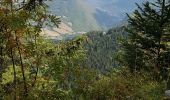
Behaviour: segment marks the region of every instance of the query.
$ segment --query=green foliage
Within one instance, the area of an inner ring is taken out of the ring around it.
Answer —
[[[29,0],[27,2],[23,2],[24,4],[20,6],[20,2],[9,0],[1,0],[0,3],[0,21],[1,19],[0,28],[0,49],[1,47],[0,56],[0,75],[0,85],[2,89],[1,93],[5,94],[1,97],[5,99],[6,98],[11,99],[24,98],[28,96],[29,94],[29,90],[31,90],[34,86],[37,80],[39,69],[46,64],[47,64],[48,60],[47,59],[43,60],[44,57],[48,58],[45,53],[48,48],[49,44],[47,47],[48,42],[43,39],[40,35],[41,29],[44,24],[44,22],[48,20],[54,22],[56,26],[58,22],[59,25],[59,19],[54,18],[47,14],[47,11],[44,3],[40,5],[41,2],[40,2]],[[33,5],[35,6],[34,7],[28,8],[28,4],[29,5],[33,3],[37,3]]]
[[[169,2],[164,2],[164,0],[159,0],[156,4],[158,7],[148,2],[144,4],[144,9],[139,6],[139,10],[135,11],[133,16],[129,16],[129,25],[126,33],[124,27],[109,30],[107,33],[103,32],[89,32],[88,34],[80,36],[68,41],[54,42],[43,37],[40,33],[43,25],[56,26],[60,23],[59,18],[55,16],[47,14],[46,5],[40,0],[37,1],[33,0],[28,0],[24,6],[20,8],[8,0],[5,4],[0,4],[0,81],[0,99],[11,100],[11,99],[18,100],[47,100],[45,99],[54,100],[54,99],[61,100],[118,100],[131,100],[135,99],[158,100],[163,99],[166,85],[166,81],[158,81],[157,78],[162,79],[168,79],[169,57],[170,57],[169,50],[169,9]],[[154,75],[161,75],[161,78]],[[122,39],[124,38],[129,38],[126,40]],[[126,35],[128,31],[129,36]],[[124,45],[120,45],[121,42]]]
[[[55,98],[65,99],[69,96],[71,98],[77,98],[81,96],[79,95],[85,95],[85,92],[88,87],[88,84],[90,84],[94,77],[93,76],[95,75],[94,71],[90,69],[84,64],[85,58],[85,52],[82,46],[84,45],[82,45],[86,39],[85,37],[79,37],[81,38],[77,38],[71,41],[60,43],[56,46],[56,48],[55,57],[51,61],[49,65],[49,67],[46,71],[45,75],[52,78],[52,80],[56,81],[58,82],[53,89],[55,90],[53,91],[60,89],[63,91],[71,91],[69,92],[68,92],[67,96],[57,97],[57,95],[55,95]]]
[[[118,62],[115,61],[116,56],[117,52],[118,51],[120,47],[119,46],[119,42],[121,39],[121,38],[125,37],[127,33],[125,31],[124,27],[119,27],[111,29],[107,32],[98,31],[90,32],[87,34],[88,40],[89,41],[85,42],[85,48],[87,51],[87,60],[86,62],[89,67],[97,69],[104,73],[107,72],[114,67],[116,67],[118,66]]]
[[[153,4],[153,3],[148,2],[144,3],[142,7],[138,5],[138,10],[135,11],[132,15],[128,15],[129,17],[129,26],[127,29],[128,34],[129,32],[128,40],[125,40],[124,45],[123,43],[124,49],[124,65],[129,67],[131,71],[132,72],[133,72],[145,69],[147,71],[152,71],[152,73],[155,73],[155,77],[159,80],[160,79],[166,79],[170,76],[168,76],[169,70],[168,71],[170,59],[168,46],[167,44],[169,40],[168,38],[169,34],[168,27],[170,22],[169,21],[170,17],[169,16],[169,5],[170,5],[169,1],[165,0],[157,0],[157,2]]]
[[[164,82],[160,82],[160,83],[153,79],[151,74],[150,73],[142,72],[136,73],[134,74],[128,71],[129,70],[124,68],[115,72],[115,70],[113,76],[112,75],[114,82],[114,97],[118,99],[124,100],[125,99],[131,100],[132,99],[138,100],[139,99],[146,100],[144,99],[155,100],[160,100],[164,98],[165,83]]]
[[[93,82],[89,89],[89,95],[91,99],[96,100],[103,100],[114,99],[115,92],[114,94],[115,90],[114,92],[115,85],[114,87],[114,82],[110,77],[101,75],[101,77],[99,77],[99,79]]]

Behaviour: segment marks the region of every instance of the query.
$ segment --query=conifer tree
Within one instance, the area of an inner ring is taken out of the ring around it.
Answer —
[[[170,42],[169,36],[170,38],[169,24],[170,26],[170,2],[167,0],[157,0],[155,3],[149,2],[144,3],[143,6],[139,6],[137,3],[138,9],[137,11],[136,9],[132,15],[128,15],[129,19],[129,29],[128,27],[127,31],[129,34],[128,40],[124,44],[124,53],[125,65],[129,67],[132,72],[143,70],[153,72],[156,78],[159,79],[167,79],[168,77],[168,69],[170,66],[170,54],[169,47],[168,43]]]

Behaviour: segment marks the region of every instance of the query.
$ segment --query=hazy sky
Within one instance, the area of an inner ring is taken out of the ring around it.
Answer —
[[[110,13],[111,14],[115,15],[116,16],[120,15],[120,14],[122,15],[124,13],[129,13],[133,11],[135,8],[136,10],[136,6],[135,3],[139,3],[140,5],[143,1],[147,1],[145,0],[88,0],[86,1],[94,7],[99,8],[100,8]]]

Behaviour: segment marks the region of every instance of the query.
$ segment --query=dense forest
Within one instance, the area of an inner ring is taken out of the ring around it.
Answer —
[[[55,41],[46,37],[41,34],[42,29],[44,26],[57,27],[61,23],[60,18],[49,13],[45,0],[1,0],[0,3],[0,100],[165,100],[170,98],[170,0],[155,0],[155,2],[146,1],[141,5],[136,4],[136,10],[131,14],[127,14],[127,23],[122,23],[122,25],[112,28],[106,32],[102,31],[92,31],[85,34],[79,35],[71,39],[60,41]]]

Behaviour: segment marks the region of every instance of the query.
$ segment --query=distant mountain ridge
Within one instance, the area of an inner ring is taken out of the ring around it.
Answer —
[[[63,22],[73,29],[73,30],[77,32],[80,31],[84,31],[99,30],[108,29],[118,24],[126,17],[125,14],[126,13],[130,13],[136,8],[135,3],[135,2],[140,3],[147,0],[54,0],[48,3],[48,4],[50,7],[50,11],[54,14],[59,15],[57,16],[62,16],[61,18]]]

